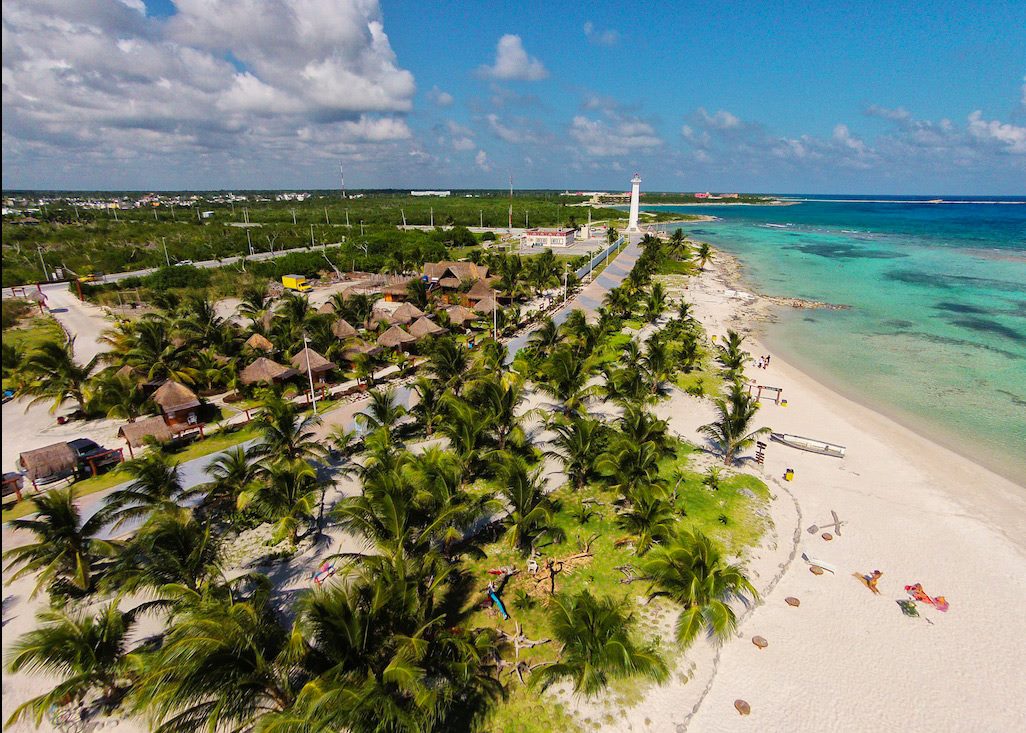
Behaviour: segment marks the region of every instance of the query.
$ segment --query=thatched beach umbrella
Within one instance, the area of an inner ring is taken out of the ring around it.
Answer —
[[[135,368],[127,364],[119,368],[115,373],[115,377],[126,379],[137,379],[138,376]]]
[[[489,298],[495,299],[496,295],[495,291],[483,280],[478,280],[467,293],[467,298],[472,302],[477,302]]]
[[[474,307],[473,310],[482,314],[491,314],[497,306],[497,301],[492,297],[482,298]]]
[[[254,333],[245,343],[244,345],[252,349],[266,352],[270,352],[274,350],[273,344],[264,336],[258,333]]]
[[[392,318],[393,322],[406,325],[426,315],[425,313],[411,303],[404,303],[392,313]]]
[[[346,340],[357,336],[359,331],[344,319],[338,319],[331,327],[332,333],[340,340]]]
[[[309,370],[312,374],[319,375],[329,372],[337,367],[336,365],[317,352],[307,346],[302,350],[292,357],[291,362],[292,366],[301,373],[305,373]]]
[[[164,421],[163,417],[157,416],[127,423],[119,428],[118,435],[126,440],[131,451],[143,445],[148,437],[162,443],[171,440],[174,436],[171,427]]]
[[[390,328],[378,337],[377,343],[386,348],[402,348],[408,344],[415,342],[417,339],[405,331],[400,326],[396,325]]]
[[[373,310],[368,320],[370,328],[375,328],[380,324],[391,325],[395,323],[394,319],[390,313],[380,310]]]
[[[413,323],[409,328],[409,333],[419,340],[428,336],[441,334],[446,332],[446,329],[432,321],[425,316],[422,316]]]
[[[331,301],[329,301],[320,306],[317,310],[317,313],[324,315],[330,315],[335,313],[335,307]]]
[[[239,379],[245,385],[262,382],[271,383],[284,381],[299,373],[294,369],[286,367],[265,357],[260,357],[240,372]]]
[[[450,323],[461,326],[474,321],[480,316],[477,313],[463,306],[457,305],[445,310],[450,322]]]
[[[177,382],[169,380],[160,386],[153,394],[151,398],[161,409],[163,413],[170,414],[199,407],[200,403],[196,394],[186,386]]]
[[[37,480],[60,474],[67,474],[73,472],[77,464],[77,458],[73,450],[67,442],[61,442],[19,454],[18,464],[26,473],[27,478],[33,482]]]
[[[372,356],[380,352],[382,347],[358,339],[355,340],[344,349],[342,355],[348,361],[353,361],[357,356],[364,355]]]

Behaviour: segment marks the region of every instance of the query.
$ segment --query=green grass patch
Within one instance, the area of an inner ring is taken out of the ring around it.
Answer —
[[[694,275],[697,271],[697,267],[692,263],[683,261],[679,261],[671,258],[663,258],[659,263],[656,270],[656,275]]]
[[[514,675],[509,697],[502,703],[494,707],[478,729],[485,731],[492,731],[496,733],[549,733],[554,730],[564,733],[583,733],[586,729],[559,703],[550,696],[541,694],[520,684],[518,679]]]
[[[21,326],[4,330],[3,335],[3,341],[14,346],[19,351],[26,352],[41,345],[47,341],[63,342],[65,334],[55,319],[47,315],[37,315],[27,321]]]

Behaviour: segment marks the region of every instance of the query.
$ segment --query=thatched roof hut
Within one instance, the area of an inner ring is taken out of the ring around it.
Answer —
[[[160,415],[125,424],[119,429],[118,435],[124,438],[131,448],[136,448],[144,445],[146,438],[152,438],[161,443],[171,440],[174,436],[172,429]]]
[[[445,333],[446,329],[432,321],[425,316],[422,316],[413,323],[409,328],[409,333],[419,340],[428,336]]]
[[[445,310],[451,323],[459,325],[465,325],[466,323],[475,321],[479,316],[477,313],[463,306],[457,305]]]
[[[330,371],[336,368],[336,365],[317,352],[310,348],[306,347],[291,358],[291,365],[298,371],[305,374],[308,370],[312,373],[317,374]]]
[[[497,306],[497,301],[492,297],[488,297],[480,300],[475,304],[473,310],[482,314],[491,314]]]
[[[408,291],[409,285],[417,278],[407,278],[396,282],[383,288],[382,293],[386,300],[393,302],[405,300],[408,296]]]
[[[299,373],[294,369],[286,367],[265,357],[260,357],[240,372],[239,377],[243,384],[251,384],[261,382],[271,383],[283,381],[292,377]]]
[[[477,280],[467,293],[467,298],[472,302],[477,302],[487,298],[495,298],[497,293],[483,280]]]
[[[387,348],[400,348],[417,340],[416,338],[405,331],[399,326],[395,325],[390,328],[378,337],[377,342],[380,345]]]
[[[373,310],[368,320],[371,328],[376,328],[380,322],[386,325],[391,325],[395,323],[391,314],[382,310]]]
[[[358,355],[373,355],[381,352],[381,347],[375,344],[372,344],[362,340],[356,340],[343,350],[343,357],[352,362]]]
[[[186,386],[177,382],[168,380],[153,393],[151,398],[161,409],[165,413],[172,413],[197,407],[201,404],[196,394]]]
[[[423,269],[425,275],[430,279],[437,282],[443,287],[449,287],[446,282],[450,278],[454,281],[456,286],[465,281],[485,279],[488,275],[488,266],[480,265],[466,261],[441,261],[436,263],[425,263]]]
[[[317,310],[317,313],[324,315],[330,315],[335,313],[335,307],[331,301],[329,301],[320,306]]]
[[[344,340],[358,336],[358,330],[355,328],[344,319],[339,319],[332,325],[331,330],[334,335],[340,340]]]
[[[406,325],[426,315],[425,313],[414,305],[410,303],[404,303],[392,313],[392,320],[396,323]]]
[[[21,453],[18,460],[20,467],[24,469],[30,481],[73,472],[77,464],[77,458],[73,450],[67,442],[62,442]]]
[[[131,379],[136,379],[138,375],[134,367],[130,365],[126,364],[115,372],[115,376],[118,378]]]
[[[270,352],[274,350],[273,344],[264,336],[258,333],[254,333],[245,343],[244,345],[252,349],[266,352]]]

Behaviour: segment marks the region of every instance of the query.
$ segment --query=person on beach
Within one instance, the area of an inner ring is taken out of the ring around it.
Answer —
[[[862,576],[865,585],[875,594],[879,595],[880,592],[877,586],[879,580],[882,575],[882,572],[878,570],[874,570],[871,574]]]

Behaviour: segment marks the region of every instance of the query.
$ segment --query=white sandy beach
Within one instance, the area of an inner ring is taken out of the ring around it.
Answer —
[[[1026,597],[1022,573],[1026,552],[1026,490],[880,415],[834,393],[774,355],[767,370],[748,368],[747,375],[760,383],[784,388],[785,408],[766,399],[756,421],[777,431],[810,436],[848,446],[844,460],[798,451],[771,441],[766,453],[765,478],[777,497],[772,511],[777,534],[751,564],[764,597],[740,625],[738,637],[723,646],[713,671],[712,651],[700,644],[686,656],[697,661],[692,682],[656,689],[624,722],[633,730],[752,731],[892,730],[925,731],[1005,731],[1021,729],[1025,721],[1026,676],[1018,669],[1026,649],[1020,629]],[[709,333],[722,334],[752,314],[752,301],[732,296],[723,263],[712,263],[703,277],[691,280],[688,296]],[[679,393],[656,410],[686,437],[702,442],[695,430],[709,415],[708,405]],[[895,602],[908,597],[903,586],[920,582],[931,596],[944,595],[951,605],[947,614],[918,603],[922,618],[905,617]],[[804,530],[811,525],[829,523],[832,509],[846,522],[831,542]],[[802,553],[836,566],[837,574],[812,575]],[[851,576],[882,570],[877,596]],[[751,715],[743,718],[733,708],[738,698],[751,704]],[[754,355],[773,353],[753,338],[746,347]],[[762,651],[750,642],[753,635],[763,636],[770,644]],[[785,468],[795,469],[794,482],[781,481]],[[797,609],[784,603],[787,595],[802,601]]]

